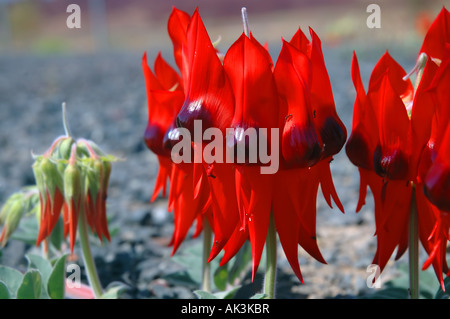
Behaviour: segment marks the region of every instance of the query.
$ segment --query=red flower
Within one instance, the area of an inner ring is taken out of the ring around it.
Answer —
[[[232,124],[234,128],[284,128],[280,144],[269,135],[259,132],[258,138],[269,143],[268,150],[282,152],[281,169],[274,174],[261,174],[261,163],[250,163],[249,157],[244,165],[236,165],[236,187],[241,219],[241,223],[237,225],[234,233],[224,248],[226,252],[220,264],[224,264],[234,255],[248,238],[252,246],[253,266],[253,275],[255,275],[266,239],[271,213],[273,216],[280,241],[288,260],[299,279],[303,281],[298,262],[298,244],[318,260],[325,263],[316,242],[316,199],[319,184],[322,184],[323,193],[331,206],[331,196],[343,210],[334,188],[329,167],[331,156],[343,146],[342,140],[335,141],[336,135],[327,134],[330,123],[337,123],[339,139],[345,139],[345,128],[337,117],[331,97],[331,86],[323,86],[325,98],[321,99],[312,94],[312,82],[316,89],[321,81],[329,84],[320,49],[320,43],[313,33],[313,45],[304,37],[303,48],[309,51],[308,55],[293,45],[301,33],[297,33],[291,43],[284,42],[282,51],[275,67],[267,51],[251,34],[247,36],[243,34],[231,47],[225,56],[224,65],[233,87],[236,101],[235,114]],[[234,145],[244,144],[246,149],[250,149],[249,140],[234,138]],[[331,147],[323,151],[323,138]]]
[[[179,141],[178,132],[180,127],[186,127],[194,134],[194,120],[201,120],[204,129],[212,126],[227,127],[231,118],[225,114],[232,114],[233,104],[233,96],[221,63],[207,33],[197,9],[192,17],[174,7],[168,23],[168,31],[173,43],[175,60],[181,71],[181,77],[158,55],[155,64],[155,77],[149,68],[144,54],[143,66],[147,89],[149,120],[145,135],[146,144],[158,157],[160,168],[152,199],[154,201],[162,187],[164,197],[166,181],[170,180],[168,209],[174,212],[175,227],[171,243],[175,254],[195,220],[198,224],[193,237],[198,236],[202,230],[205,216],[214,230],[215,236],[211,258],[218,254],[233,230],[237,217],[237,207],[234,190],[227,185],[234,185],[234,174],[231,166],[219,164],[210,165],[206,163],[187,163],[173,164],[171,157],[171,148]],[[195,157],[203,151],[203,146],[192,143],[192,150]],[[225,85],[222,90],[216,89]]]
[[[426,159],[431,153],[428,149],[435,109],[432,93],[428,88],[437,71],[437,65],[429,59],[420,63],[426,63],[419,85],[415,90],[409,80],[403,80],[406,73],[396,61],[386,51],[375,67],[370,78],[368,91],[366,95],[361,79],[356,54],[353,55],[352,68],[352,77],[357,94],[354,109],[352,132],[346,146],[346,151],[349,158],[359,169],[361,179],[360,186],[360,196],[357,208],[358,212],[364,204],[367,185],[374,195],[377,244],[377,251],[373,261],[383,269],[395,249],[398,248],[396,259],[401,257],[408,247],[408,220],[412,204],[417,206],[420,241],[428,254],[432,254],[435,245],[430,239],[437,220],[435,208],[426,200],[423,191],[423,172]],[[442,269],[447,270],[447,264],[442,260],[434,260],[433,265],[442,285]]]

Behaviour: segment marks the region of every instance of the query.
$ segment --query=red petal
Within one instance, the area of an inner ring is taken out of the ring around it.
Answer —
[[[166,195],[166,191],[167,181],[170,179],[172,167],[172,163],[170,159],[167,158],[162,156],[158,156],[159,165],[159,169],[157,177],[154,188],[154,191],[151,198],[151,202],[155,201],[161,189],[162,189],[162,196],[165,197]]]
[[[202,120],[202,126],[204,130],[210,127],[215,127],[221,129],[224,133],[226,128],[230,125],[232,119],[234,102],[231,87],[220,60],[213,46],[197,10],[196,10],[192,17],[187,33],[187,41],[186,46],[183,46],[183,56],[187,59],[183,63],[186,74],[182,74],[186,84],[184,85],[186,98],[177,118],[178,126],[184,127],[194,134],[194,120]]]
[[[148,148],[158,155],[170,156],[170,148],[165,147],[163,142],[165,134],[173,122],[176,115],[184,100],[184,94],[180,91],[172,91],[164,90],[163,86],[148,67],[146,54],[144,54],[142,61],[142,66],[146,84],[148,111],[148,123],[144,135],[144,139]],[[159,65],[158,73],[167,72],[168,69],[159,58],[159,62],[155,64]],[[172,81],[173,75],[168,74],[167,79],[162,80],[167,82]]]
[[[208,177],[208,181],[211,191],[211,197],[214,216],[214,222],[213,226],[214,232],[214,242],[209,259],[212,260],[220,252],[231,236],[239,222],[240,217],[239,212],[235,188],[235,167],[229,164],[215,164],[212,174]]]
[[[162,58],[161,53],[159,53],[156,58],[154,64],[154,68],[155,74],[163,90],[168,90],[172,91],[174,90],[178,90],[183,92],[183,88],[182,86],[181,79],[177,72]]]
[[[405,106],[397,93],[391,84],[391,78],[388,72],[377,78],[377,82],[373,82],[369,92],[368,97],[375,110],[375,114],[377,119],[380,137],[380,145],[375,149],[374,158],[374,166],[375,170],[380,176],[392,179],[401,179],[406,180],[408,176],[408,142],[409,118]]]
[[[448,212],[450,212],[450,200],[449,196],[450,190],[450,126],[448,126],[437,155],[436,159],[431,166],[425,178],[425,194],[430,201],[432,203],[441,210]]]
[[[442,60],[444,56],[445,43],[450,42],[450,13],[444,6],[439,14],[433,22],[428,31],[425,37],[419,54],[424,52],[433,58],[441,59]]]
[[[386,77],[386,72],[389,79],[389,82],[396,95],[402,99],[411,101],[414,94],[414,89],[412,84],[410,80],[403,80],[403,78],[406,74],[405,70],[401,66],[401,65],[394,60],[387,51],[386,51],[375,66],[372,72],[369,82],[369,87],[368,91],[375,91],[379,88],[380,78]]]
[[[260,173],[260,167],[250,166],[238,166],[240,167],[235,171],[242,176],[242,178],[246,180],[250,187],[251,196],[249,204],[245,214],[252,250],[252,279],[255,276],[265,244],[271,211],[272,195],[273,175]]]
[[[186,35],[187,29],[191,19],[190,15],[185,12],[173,7],[171,14],[168,21],[168,32],[173,44],[173,48],[174,56],[176,62],[184,77],[184,69],[182,53],[182,49],[183,45],[186,45],[187,39]]]
[[[285,121],[282,138],[282,156],[289,166],[298,167],[306,167],[314,165],[320,158],[322,148],[313,123],[310,95],[308,86],[309,62],[307,56],[288,43],[284,41],[283,46],[274,71],[274,75],[281,98],[283,111],[280,116],[285,116]]]
[[[376,123],[373,108],[368,102],[360,74],[359,65],[355,52],[353,52],[351,71],[352,79],[357,93],[354,105],[353,114],[352,132],[346,144],[346,153],[351,162],[356,166],[369,170],[373,169],[373,153],[378,142],[378,128]]]
[[[326,158],[334,155],[338,153],[344,145],[347,137],[347,134],[345,126],[338,116],[336,110],[330,81],[326,67],[321,47],[321,41],[315,32],[310,27],[310,32],[312,40],[310,57],[312,68],[311,99],[312,107],[315,112],[314,122],[319,133],[323,144],[322,158]]]
[[[433,100],[433,96],[431,92],[427,90],[432,80],[438,69],[437,65],[430,59],[428,59],[419,85],[416,90],[411,116],[411,144],[412,142],[411,151],[412,151],[410,165],[411,175],[414,179],[418,174],[418,167],[419,159],[423,149],[425,148],[431,136],[433,117],[435,113],[436,105]]]
[[[233,44],[227,52],[224,61],[224,68],[229,78],[235,97],[235,108],[232,127],[239,126],[262,128],[267,128],[278,127],[278,97],[272,71],[272,62],[263,46],[256,41],[252,36],[248,37],[243,33],[240,38]]]

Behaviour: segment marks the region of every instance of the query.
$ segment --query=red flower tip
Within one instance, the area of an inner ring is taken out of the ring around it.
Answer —
[[[424,52],[433,58],[441,60],[444,58],[445,45],[450,42],[450,13],[444,6],[438,15],[431,25],[425,37],[421,48],[418,54]]]

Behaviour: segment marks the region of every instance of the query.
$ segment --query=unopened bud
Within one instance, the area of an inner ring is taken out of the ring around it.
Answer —
[[[2,217],[5,216],[4,221],[4,227],[0,236],[0,243],[3,247],[5,245],[7,240],[11,235],[17,228],[21,219],[24,214],[25,210],[25,204],[22,196],[12,196],[9,200],[8,206],[5,204],[6,209],[2,211]]]
[[[82,182],[80,169],[76,166],[78,165],[68,164],[64,172],[64,197],[67,202],[71,201],[72,199],[78,201],[82,193]]]

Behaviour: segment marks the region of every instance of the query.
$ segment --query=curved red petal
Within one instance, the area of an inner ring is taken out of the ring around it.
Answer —
[[[182,49],[183,45],[186,45],[187,39],[186,32],[191,19],[190,15],[187,13],[174,7],[173,8],[168,20],[168,32],[173,44],[173,49],[174,57],[175,61],[184,77],[184,69],[182,53]]]
[[[308,80],[310,65],[309,61],[306,55],[288,43],[284,41],[282,49],[274,70],[274,74],[278,90],[281,97],[282,110],[280,115],[285,117],[282,138],[282,144],[281,149],[283,157],[287,165],[293,167],[307,167],[312,166],[320,160],[322,145],[313,123],[313,114],[311,104],[311,99],[308,84]]]
[[[419,54],[424,52],[433,58],[440,59],[442,60],[444,56],[445,43],[450,43],[450,13],[444,6],[439,14],[433,22],[430,27],[426,34]]]
[[[193,134],[194,130],[194,120],[202,120],[202,126],[204,130],[211,127],[220,128],[224,133],[226,128],[230,126],[234,109],[233,93],[221,62],[213,46],[203,23],[197,9],[193,15],[187,31],[187,42],[183,49],[183,55],[186,59],[183,63],[186,74],[183,74],[185,94],[185,101],[178,114],[177,119],[177,125],[186,128]]]

